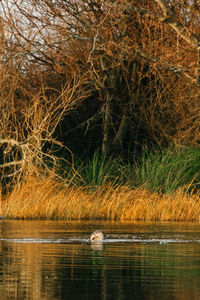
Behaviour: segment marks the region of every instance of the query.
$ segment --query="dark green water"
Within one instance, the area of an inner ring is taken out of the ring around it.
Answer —
[[[1,221],[0,229],[0,299],[35,299],[39,300],[64,299],[159,299],[200,299],[200,225],[193,223],[135,223],[81,222],[39,221]],[[98,228],[106,230],[107,238],[103,243],[90,244],[89,234]]]

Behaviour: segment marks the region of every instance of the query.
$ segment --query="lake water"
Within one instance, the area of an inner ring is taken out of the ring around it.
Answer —
[[[96,222],[25,221],[1,221],[0,226],[0,299],[20,299],[50,300],[55,299],[121,299],[200,299],[200,224],[190,223],[132,223]],[[98,243],[90,243],[89,234],[96,229],[104,229],[107,235],[106,241]]]

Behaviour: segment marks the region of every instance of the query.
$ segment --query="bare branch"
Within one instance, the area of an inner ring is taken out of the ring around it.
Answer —
[[[188,31],[186,27],[181,24],[174,13],[173,13],[172,9],[169,8],[169,5],[167,8],[166,2],[163,0],[155,0],[161,8],[164,16],[162,21],[172,27],[183,39],[193,47],[200,49],[200,40],[193,34],[188,35]]]

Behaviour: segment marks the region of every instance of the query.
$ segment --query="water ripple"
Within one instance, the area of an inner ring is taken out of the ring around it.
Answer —
[[[170,238],[163,238],[165,239],[159,238],[147,238],[135,237],[133,238],[121,238],[115,239],[117,238],[111,239],[113,238],[106,239],[102,241],[101,242],[105,244],[110,243],[157,243],[161,244],[178,243],[200,243],[200,240],[196,239],[190,239]],[[49,239],[41,238],[37,239],[31,238],[0,238],[0,241],[3,241],[13,243],[36,243],[47,244],[45,243],[54,244],[58,244],[71,243],[69,244],[78,243],[86,243],[86,244],[90,243],[90,239],[80,238],[65,238],[55,239],[47,238]]]

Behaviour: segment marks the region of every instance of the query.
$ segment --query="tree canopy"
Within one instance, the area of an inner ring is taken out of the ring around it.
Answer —
[[[9,168],[8,175],[19,173],[32,163],[39,162],[43,165],[46,158],[56,159],[47,149],[46,145],[61,144],[73,152],[82,146],[87,152],[98,147],[104,152],[114,154],[123,153],[130,149],[155,144],[163,147],[172,143],[176,145],[193,145],[199,143],[200,132],[200,5],[198,0],[168,0],[130,1],[126,0],[112,1],[88,0],[84,1],[64,0],[51,1],[47,0],[2,0],[0,4],[1,18],[0,29],[1,59],[0,70],[1,74],[0,85],[0,116],[2,155],[2,166]]]

